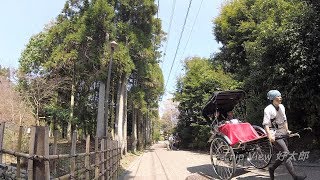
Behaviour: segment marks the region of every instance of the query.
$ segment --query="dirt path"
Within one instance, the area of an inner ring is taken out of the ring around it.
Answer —
[[[165,142],[160,142],[157,144],[153,145],[150,149],[145,151],[141,156],[134,160],[126,170],[120,177],[121,180],[133,179],[138,180],[186,180],[184,179],[193,180],[199,180],[215,179],[217,178],[210,163],[210,159],[208,154],[180,150],[176,151],[167,151]],[[261,170],[251,167],[245,162],[244,165],[237,169],[236,176],[232,179],[270,179],[267,170],[263,169]],[[319,179],[320,175],[320,164],[306,164],[304,165],[295,166],[295,169],[302,174],[307,174],[309,180]],[[276,170],[276,179],[287,180],[291,180],[291,178],[284,166],[282,166]]]

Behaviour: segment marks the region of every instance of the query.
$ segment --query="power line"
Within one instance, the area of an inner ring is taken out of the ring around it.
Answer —
[[[184,48],[182,56],[184,55],[185,51],[191,37],[194,27],[198,17],[200,10],[202,6],[203,0],[201,0],[201,2],[196,15],[195,19],[190,32],[187,42]]]
[[[169,77],[168,75],[167,81],[165,87],[165,92],[166,90],[166,86],[167,88],[168,83],[171,73],[173,66],[177,55],[177,51],[178,52],[181,41],[185,27],[187,19],[188,19],[188,16],[192,2],[192,0],[190,0],[187,12],[185,18],[182,30],[180,36],[177,47],[176,49],[174,58],[169,72]]]
[[[171,28],[173,17],[176,4],[176,0],[174,0],[171,12],[169,25],[168,29],[168,33],[166,41],[165,49],[164,51],[162,65],[162,67],[161,65],[162,68],[164,63],[167,50],[168,43],[170,35]]]
[[[159,1],[161,0],[158,0],[158,4],[157,15],[157,20],[159,17],[159,10],[160,6],[158,5],[160,5]]]
[[[183,54],[182,52],[182,58],[185,53],[185,51],[190,39],[195,25],[200,11],[202,6],[203,0],[201,0],[201,2],[196,15],[195,19],[190,32],[189,35],[189,36],[183,51],[182,50]],[[176,68],[175,75],[177,71],[177,70]]]

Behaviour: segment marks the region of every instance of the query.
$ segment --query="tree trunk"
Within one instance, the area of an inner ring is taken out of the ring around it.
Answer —
[[[143,138],[144,148],[146,148],[147,144],[147,115],[142,116],[144,117],[143,120]]]
[[[106,88],[106,93],[105,97],[106,99],[105,104],[104,108],[105,106],[105,134],[108,140],[109,134],[109,108],[112,108],[112,106],[110,106],[110,96],[109,98],[110,94],[110,87],[111,75],[113,59],[113,54],[111,54],[111,58],[109,63],[108,72]]]
[[[127,146],[128,148],[127,143],[127,82],[128,80],[126,76],[124,83],[124,97],[123,101],[124,105],[123,108],[124,113],[123,118],[123,129],[124,145],[123,154],[126,155],[127,153]]]
[[[138,150],[142,150],[143,144],[143,118],[142,114],[140,110],[138,110],[137,113],[137,131],[138,139],[137,148]]]
[[[70,141],[71,139],[72,125],[73,121],[74,111],[74,103],[75,89],[75,85],[73,82],[72,87],[71,95],[70,106],[70,118],[68,122],[67,135],[67,137]]]
[[[119,147],[121,148],[121,155],[123,155],[124,147],[124,110],[125,112],[124,105],[124,99],[126,88],[126,74],[123,74],[121,77],[118,87],[117,98],[116,113],[115,132],[115,136],[116,136],[119,143]]]
[[[146,121],[146,141],[147,145],[148,145],[152,144],[150,142],[150,120],[149,111],[149,107],[147,110],[147,114],[146,118],[147,116]]]
[[[137,149],[137,110],[133,105],[132,116],[132,139],[131,137],[132,141],[132,152],[134,152],[135,153]]]
[[[106,125],[104,117],[105,105],[105,93],[106,95],[105,88],[105,84],[102,82],[100,82],[99,91],[98,109],[97,119],[96,132],[96,136],[100,138],[104,136],[105,136],[106,130]]]
[[[111,97],[110,112],[110,116],[111,120],[110,118],[111,135],[111,139],[114,140],[115,140],[115,132],[114,134],[115,130],[114,132],[115,128],[115,107],[114,109],[115,102],[114,100],[115,96],[115,92],[112,92]],[[115,87],[114,84],[113,87]]]
[[[116,107],[115,124],[115,136],[117,141],[118,139],[118,144],[121,149],[123,143],[123,141],[122,143],[123,137],[122,138],[123,134],[122,132],[123,128],[123,93],[122,89],[123,79],[123,75],[122,75],[120,80],[118,84],[117,93]],[[121,154],[122,156],[122,153]]]
[[[150,144],[151,144],[155,143],[153,141],[153,121],[150,117],[150,127],[149,125],[150,131]]]
[[[39,110],[40,106],[40,105],[37,104],[36,113],[36,125],[39,126],[40,126]]]

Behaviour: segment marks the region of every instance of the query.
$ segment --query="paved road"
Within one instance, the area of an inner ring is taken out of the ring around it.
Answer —
[[[130,179],[139,180],[197,180],[218,179],[214,172],[210,163],[210,159],[208,154],[186,151],[181,150],[175,151],[167,151],[165,142],[161,142],[154,145],[148,150],[133,162],[131,164],[127,169],[120,177],[121,180],[126,180]],[[246,163],[237,169],[234,179],[254,180],[259,179],[270,179],[267,170],[263,169],[261,170],[251,167]],[[315,180],[320,179],[320,164],[318,165],[303,165],[295,166],[295,169],[302,173],[308,175],[308,180]],[[287,180],[291,180],[291,178],[284,166],[282,166],[276,170],[276,179]]]

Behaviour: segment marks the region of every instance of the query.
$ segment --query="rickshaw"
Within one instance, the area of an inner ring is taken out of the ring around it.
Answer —
[[[202,114],[207,121],[211,122],[211,136],[208,142],[211,143],[210,150],[210,157],[213,168],[218,177],[222,179],[231,179],[235,174],[237,166],[244,160],[246,160],[253,166],[260,169],[265,168],[271,161],[273,151],[272,146],[267,137],[265,130],[259,126],[253,125],[247,122],[246,123],[245,98],[245,92],[241,90],[236,90],[232,91],[220,91],[214,92],[212,96],[202,110]],[[233,111],[237,118],[231,119],[232,120],[226,118],[228,112]]]

